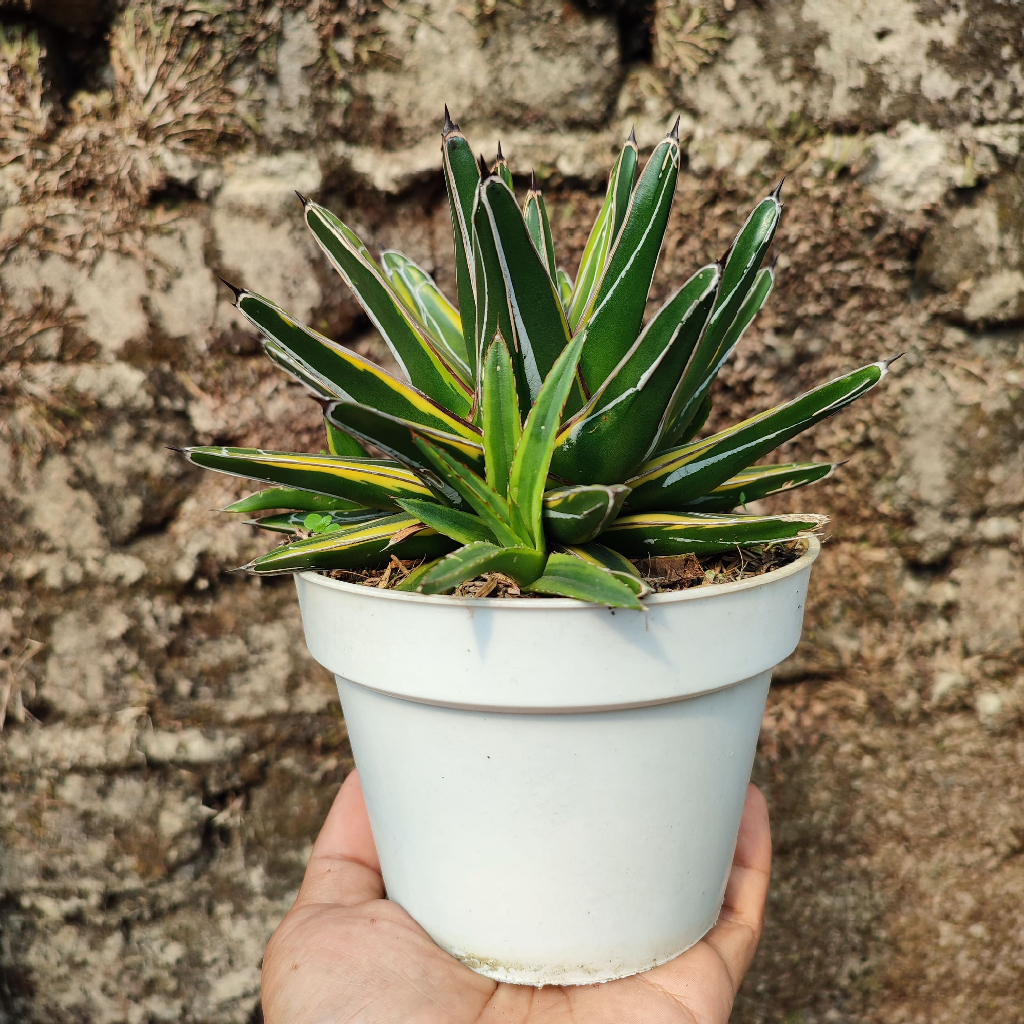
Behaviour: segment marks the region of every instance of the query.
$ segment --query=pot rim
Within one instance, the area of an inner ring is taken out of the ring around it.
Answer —
[[[497,600],[493,598],[461,598],[448,595],[432,595],[367,587],[329,578],[318,571],[308,570],[295,574],[308,583],[358,595],[366,598],[417,603],[437,606],[485,608],[507,610],[526,610],[547,611],[559,609],[603,609],[607,606],[571,598],[553,597],[531,598],[527,600]],[[767,585],[797,573],[811,564],[820,553],[821,543],[818,537],[811,535],[800,539],[806,544],[803,554],[792,563],[752,578],[708,587],[696,587],[680,591],[649,595],[640,601],[645,605],[661,605],[685,601],[706,600]]]

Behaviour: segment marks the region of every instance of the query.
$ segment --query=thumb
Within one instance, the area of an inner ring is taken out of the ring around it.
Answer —
[[[295,907],[313,904],[332,904],[349,906],[384,897],[384,886],[358,773],[354,770],[346,779],[336,797],[313,849]]]

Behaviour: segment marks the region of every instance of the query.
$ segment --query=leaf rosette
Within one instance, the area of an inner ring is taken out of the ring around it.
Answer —
[[[449,299],[428,272],[397,250],[373,254],[353,230],[324,207],[301,196],[304,220],[326,256],[358,300],[399,366],[399,377],[296,320],[272,301],[245,289],[232,288],[239,313],[261,333],[266,355],[306,387],[323,408],[327,451],[316,454],[224,447],[183,449],[196,465],[270,485],[225,509],[237,513],[272,512],[250,522],[290,539],[245,567],[256,574],[379,567],[396,557],[419,563],[399,584],[400,589],[441,595],[485,573],[501,573],[525,591],[639,610],[649,590],[633,560],[785,543],[820,529],[826,517],[810,514],[750,514],[746,503],[824,480],[837,468],[830,462],[762,464],[780,445],[861,397],[886,375],[890,360],[877,361],[849,372],[785,403],[702,438],[712,384],[775,287],[775,269],[764,265],[782,214],[781,185],[758,202],[723,258],[698,269],[643,323],[648,299],[670,215],[680,162],[678,121],[642,166],[632,131],[612,167],[604,200],[573,278],[559,263],[545,200],[533,174],[521,204],[510,165],[500,150],[494,166],[478,159],[445,109],[441,160],[452,224],[456,295]]]

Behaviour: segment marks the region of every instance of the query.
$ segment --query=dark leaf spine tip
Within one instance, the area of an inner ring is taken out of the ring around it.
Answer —
[[[628,135],[626,141],[626,145],[631,144],[636,147],[637,143],[635,132],[635,125],[631,125],[630,131]]]
[[[775,269],[781,255],[777,253],[773,258],[769,270],[774,273]]]
[[[504,157],[502,151],[500,140],[498,140],[497,147],[497,161],[500,163],[504,161]]]
[[[902,352],[894,356],[887,359],[883,360],[886,370],[895,362],[902,358],[906,353]]]
[[[529,185],[530,191],[537,191],[536,177],[534,169],[531,169],[530,187]]]
[[[304,207],[308,206],[311,202],[303,194],[295,190],[295,193],[299,199],[302,203]]]
[[[444,123],[442,131],[444,137],[453,132],[459,131],[459,126],[451,119],[448,106],[445,103],[444,110]]]
[[[681,115],[678,115],[672,129],[667,136],[670,140],[678,142],[679,138],[679,130],[681,119]]]
[[[485,180],[491,176],[491,172],[487,164],[485,157],[481,153],[478,158],[479,162],[479,167],[481,179]]]
[[[240,300],[241,296],[245,293],[244,289],[236,287],[222,277],[218,279],[227,286],[232,291],[236,303]]]
[[[785,174],[770,194],[771,197],[781,202],[781,194],[786,175]]]
[[[165,446],[166,449],[187,454],[188,449],[182,447],[176,446]]]

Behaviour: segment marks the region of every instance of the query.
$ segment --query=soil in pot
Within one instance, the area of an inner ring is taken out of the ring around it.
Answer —
[[[738,548],[733,551],[700,557],[692,554],[631,560],[654,593],[663,593],[735,582],[759,576],[792,563],[805,551],[804,541],[797,540],[786,544]],[[344,582],[382,589],[393,589],[419,565],[418,561],[403,561],[393,555],[388,566],[355,571],[343,570],[326,571],[324,575]],[[453,597],[482,598],[486,597],[536,599],[542,596],[522,592],[514,579],[493,571],[463,583],[454,592]]]

